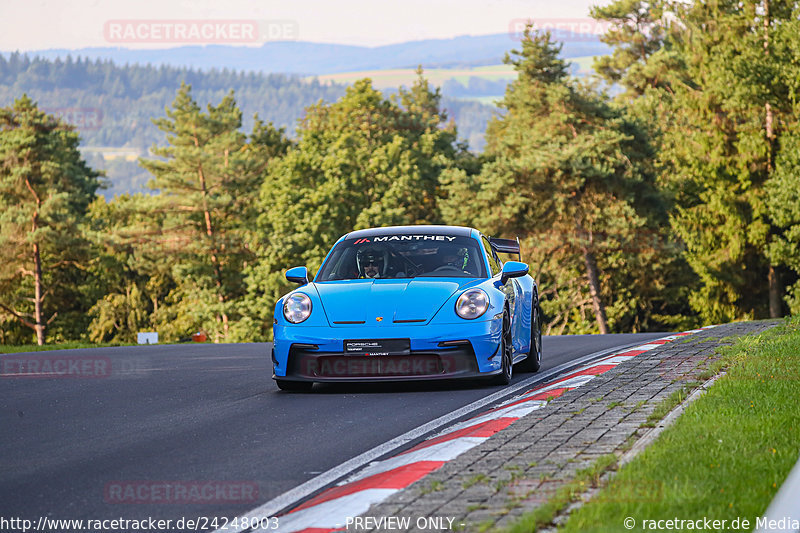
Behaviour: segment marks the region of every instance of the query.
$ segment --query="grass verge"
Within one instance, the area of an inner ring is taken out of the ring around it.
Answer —
[[[560,511],[578,498],[587,490],[598,485],[603,472],[616,463],[617,457],[613,454],[608,454],[600,457],[589,467],[577,472],[575,478],[558,489],[554,495],[545,503],[522,517],[508,529],[508,533],[529,533],[551,522]]]
[[[800,393],[800,317],[794,317],[781,326],[756,337],[744,337],[732,346],[722,349],[722,366],[728,370],[701,398],[691,404],[670,428],[664,431],[654,443],[627,465],[589,502],[571,514],[563,530],[569,532],[642,531],[648,529],[647,520],[727,520],[722,529],[753,529],[757,517],[761,516],[797,460],[800,449],[800,409],[796,406]],[[633,519],[633,528],[624,527],[625,518]],[[732,527],[737,519],[740,527]],[[745,519],[750,525],[742,527]]]
[[[103,343],[67,342],[68,343],[51,344],[47,344],[40,346],[35,344],[21,345],[0,345],[0,354],[20,353],[59,350],[97,348],[120,346],[132,346],[137,344],[129,343]]]
[[[686,384],[680,389],[676,390],[672,394],[657,405],[648,417],[647,421],[641,426],[645,427],[654,428],[662,420],[676,407],[685,401],[692,392],[702,384],[698,382],[691,382]]]

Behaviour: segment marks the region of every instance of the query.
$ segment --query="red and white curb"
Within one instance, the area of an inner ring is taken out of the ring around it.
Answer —
[[[517,396],[479,415],[454,425],[405,451],[385,460],[373,462],[351,477],[280,516],[278,532],[324,533],[346,530],[348,520],[367,512],[371,505],[377,504],[441,467],[464,452],[478,445],[524,416],[547,405],[548,401],[580,386],[629,359],[682,337],[716,326],[707,326],[701,329],[691,330],[668,336],[601,358],[562,377]]]

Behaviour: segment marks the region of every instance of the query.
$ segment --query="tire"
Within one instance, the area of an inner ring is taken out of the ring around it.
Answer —
[[[503,320],[503,330],[501,336],[501,344],[499,349],[501,352],[501,373],[493,378],[492,384],[504,386],[510,384],[513,373],[513,363],[512,365],[513,349],[511,333],[510,319],[508,313],[504,311]]]
[[[537,302],[533,310],[533,315],[531,323],[531,349],[526,359],[517,365],[518,369],[523,372],[535,372],[540,371],[542,354],[541,323],[541,313]]]
[[[287,381],[289,380],[275,379],[276,383],[279,389],[283,391],[292,392],[307,392],[311,391],[314,382]]]

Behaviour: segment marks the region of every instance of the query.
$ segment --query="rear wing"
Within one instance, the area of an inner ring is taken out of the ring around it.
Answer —
[[[492,247],[495,251],[500,253],[515,254],[518,256],[518,260],[521,261],[521,250],[518,236],[515,240],[510,239],[494,238],[493,237],[488,239]]]

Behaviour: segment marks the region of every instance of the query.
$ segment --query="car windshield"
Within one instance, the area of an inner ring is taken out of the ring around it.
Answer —
[[[369,278],[373,279],[431,277],[487,278],[484,260],[481,255],[478,241],[469,237],[442,235],[388,235],[356,239],[350,239],[339,242],[323,265],[315,281],[327,281]]]

